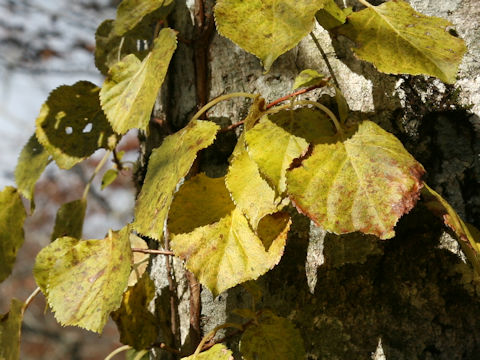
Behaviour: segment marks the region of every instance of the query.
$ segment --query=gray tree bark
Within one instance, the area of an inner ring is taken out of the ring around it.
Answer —
[[[439,219],[433,217],[420,201],[412,211],[401,219],[396,228],[396,237],[387,241],[359,234],[336,236],[316,227],[304,216],[296,214],[285,252],[279,265],[257,281],[264,291],[261,305],[293,321],[302,334],[309,359],[480,359],[480,287],[457,245]],[[449,19],[469,48],[461,67],[457,84],[449,87],[432,78],[388,75],[380,73],[370,64],[357,60],[350,49],[352,44],[344,38],[334,38],[318,26],[314,31],[329,59],[350,107],[356,118],[372,120],[400,138],[406,147],[427,169],[426,181],[444,196],[464,219],[480,228],[480,33],[478,0],[410,0],[416,11]],[[305,38],[297,47],[280,57],[266,75],[257,58],[243,51],[229,40],[214,33],[209,49],[208,99],[231,92],[242,91],[261,94],[268,102],[288,93],[295,77],[301,70],[309,68],[328,74],[328,69],[310,37]],[[181,261],[158,256],[150,270],[158,291],[156,311],[163,323],[162,340],[170,344],[180,343],[187,348],[191,335],[189,324],[189,289]],[[180,42],[172,63],[171,73],[157,106],[157,118],[165,119],[174,131],[183,126],[197,109],[197,96],[195,82],[194,51],[191,46]],[[213,298],[208,289],[201,289],[203,333],[224,322],[238,320],[230,312],[250,300],[240,286]],[[215,145],[202,154],[199,168],[210,176],[222,176],[236,137],[232,132],[220,135]],[[208,112],[208,118],[224,125],[244,119],[249,104],[241,98],[220,104]],[[194,37],[193,16],[193,1],[179,1],[171,21],[184,40]],[[180,333],[172,336],[169,283],[166,274],[168,260],[173,268],[178,308],[177,322]],[[159,145],[166,128],[159,128],[155,141],[149,140],[150,148]],[[318,89],[305,97],[316,99],[333,95]],[[239,338],[229,339],[229,346],[235,351]],[[341,5],[356,5],[354,1],[340,1]],[[170,357],[159,351],[158,360]]]

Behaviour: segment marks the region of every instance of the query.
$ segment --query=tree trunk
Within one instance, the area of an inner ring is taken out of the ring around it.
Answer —
[[[480,352],[480,288],[473,281],[472,269],[464,260],[460,250],[439,219],[433,217],[421,202],[396,225],[396,237],[386,241],[356,233],[344,236],[330,234],[315,226],[303,216],[296,214],[285,252],[279,265],[257,281],[264,291],[260,305],[292,320],[302,334],[309,359],[478,359]],[[443,194],[465,220],[480,228],[480,62],[480,34],[478,30],[480,11],[477,0],[410,0],[417,11],[446,18],[453,22],[459,35],[465,39],[469,50],[461,67],[457,86],[448,86],[432,78],[380,74],[371,64],[357,60],[350,49],[352,44],[343,38],[333,38],[320,27],[315,27],[315,34],[326,53],[355,118],[372,120],[401,139],[404,145],[427,168],[426,182]],[[311,38],[307,37],[295,48],[279,58],[266,75],[257,57],[243,51],[229,40],[214,33],[209,46],[206,88],[200,89],[195,77],[204,70],[198,68],[198,49],[181,41],[171,65],[172,69],[157,106],[156,118],[165,126],[153,125],[154,140],[148,139],[147,148],[157,147],[163,136],[184,126],[202,101],[198,95],[207,88],[209,100],[223,94],[240,91],[261,94],[268,102],[289,93],[295,77],[302,70],[311,68],[329,75],[326,65]],[[158,290],[156,311],[163,324],[162,341],[192,350],[198,340],[190,324],[190,288],[180,260],[157,256],[150,271]],[[214,298],[206,288],[201,289],[201,323],[203,335],[222,322],[238,320],[230,312],[251,300],[239,286]],[[221,133],[214,146],[201,153],[197,166],[209,176],[221,176],[226,172],[228,157],[233,149],[235,133]],[[198,41],[198,22],[196,29],[194,3],[179,0],[171,20],[181,39]],[[242,120],[247,113],[249,105],[243,98],[221,103],[208,112],[208,118],[223,125]],[[318,89],[305,97],[328,100],[330,94]],[[231,337],[228,345],[235,351],[239,338]],[[166,273],[168,260],[172,269],[170,283]],[[157,359],[166,359],[172,356],[159,351]],[[178,306],[178,313],[171,316],[172,302]],[[210,2],[205,11],[211,11]]]

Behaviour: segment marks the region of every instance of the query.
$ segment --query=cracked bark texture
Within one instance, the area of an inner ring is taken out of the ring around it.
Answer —
[[[302,333],[309,359],[449,359],[478,359],[480,355],[480,287],[474,282],[470,266],[463,261],[457,246],[440,221],[433,217],[420,202],[412,212],[402,218],[396,228],[396,237],[386,241],[358,234],[338,237],[315,227],[304,217],[297,213],[284,255],[279,265],[258,280],[264,292],[260,307],[267,307],[293,321]],[[318,26],[314,32],[328,56],[350,107],[356,118],[372,120],[399,137],[407,148],[427,169],[426,181],[445,196],[464,219],[480,228],[480,22],[479,0],[410,0],[416,11],[446,18],[452,22],[460,36],[467,41],[468,51],[461,66],[458,83],[450,87],[432,78],[388,75],[377,72],[372,65],[356,60],[350,49],[351,43],[343,37],[333,38]],[[310,37],[306,37],[296,48],[281,56],[265,75],[258,59],[240,49],[227,39],[214,34],[209,51],[209,99],[228,93],[240,91],[262,94],[268,102],[289,92],[295,76],[303,69],[312,68],[328,75],[328,70]],[[172,62],[167,83],[157,104],[157,118],[166,119],[174,130],[186,124],[196,109],[195,80],[192,48],[181,42]],[[222,322],[239,320],[230,315],[231,310],[248,303],[250,299],[240,286],[213,298],[207,289],[202,290],[202,322],[204,334]],[[202,153],[199,168],[211,176],[223,176],[235,139],[235,133],[220,134],[214,147]],[[165,271],[166,257],[156,257],[151,270],[158,292],[156,311],[165,324],[160,338],[167,342],[174,341],[169,331],[168,283]],[[189,348],[188,287],[180,261],[172,259],[179,303],[180,342]],[[224,126],[242,120],[250,104],[242,98],[222,103],[208,112],[208,118]],[[193,1],[177,1],[177,8],[171,19],[173,25],[184,39],[193,36],[192,23]],[[303,96],[314,100],[330,94],[318,90]],[[160,352],[155,355],[157,359],[171,359],[171,355]],[[239,339],[234,337],[229,344],[234,351]],[[357,5],[352,1],[339,1],[340,5]],[[161,134],[151,143],[158,146]]]

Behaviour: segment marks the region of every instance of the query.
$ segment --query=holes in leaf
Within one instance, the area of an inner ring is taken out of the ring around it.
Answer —
[[[82,131],[82,133],[87,133],[91,132],[91,131],[93,127],[92,123],[88,123],[84,128]]]
[[[69,126],[68,125],[65,129],[65,133],[69,135],[73,133],[73,128]]]

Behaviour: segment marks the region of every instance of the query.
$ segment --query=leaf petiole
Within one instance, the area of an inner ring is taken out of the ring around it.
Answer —
[[[217,104],[222,101],[237,97],[245,97],[254,99],[259,95],[242,92],[238,92],[236,93],[232,93],[220,96],[212,100],[201,108],[192,118],[191,121],[198,120],[200,117],[202,115],[209,109]]]

